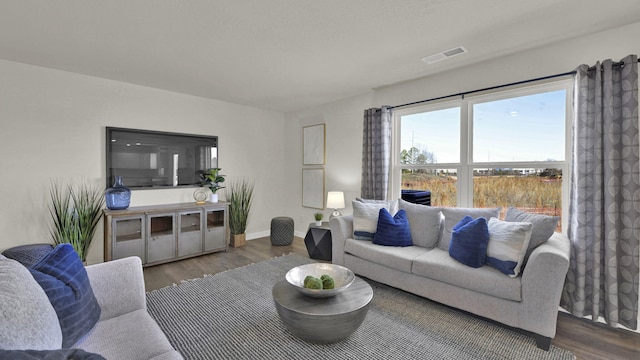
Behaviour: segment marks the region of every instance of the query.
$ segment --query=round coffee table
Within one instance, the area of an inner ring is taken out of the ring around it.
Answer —
[[[336,296],[325,298],[312,298],[301,293],[285,280],[280,281],[274,285],[272,293],[276,309],[282,321],[291,333],[297,337],[308,342],[322,344],[338,342],[344,340],[358,329],[365,317],[373,296],[373,291],[370,285],[357,276],[352,285]]]

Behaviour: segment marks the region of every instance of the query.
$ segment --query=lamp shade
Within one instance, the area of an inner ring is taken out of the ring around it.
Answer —
[[[344,193],[340,191],[329,191],[327,197],[327,208],[334,209],[341,209],[345,208]]]

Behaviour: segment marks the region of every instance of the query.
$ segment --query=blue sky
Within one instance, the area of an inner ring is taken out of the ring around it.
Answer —
[[[514,98],[475,104],[473,108],[474,134],[474,162],[495,162],[565,160],[565,117],[566,97],[564,90],[560,90]],[[435,153],[437,163],[456,163],[460,161],[459,151],[460,125],[459,107],[423,113],[402,116],[402,136],[401,149],[409,149],[412,145],[419,149]]]

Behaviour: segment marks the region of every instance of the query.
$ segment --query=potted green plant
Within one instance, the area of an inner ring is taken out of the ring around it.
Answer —
[[[244,179],[230,183],[230,184],[226,194],[226,198],[229,203],[229,226],[231,235],[230,244],[233,247],[243,246],[246,241],[246,235],[245,233],[249,214],[252,202],[253,192],[254,187],[252,183]]]
[[[225,180],[224,175],[220,175],[221,168],[210,168],[201,172],[201,186],[205,186],[209,188],[212,192],[211,197],[211,202],[218,202],[218,195],[216,192],[221,189],[225,188],[219,184],[223,184]]]
[[[80,257],[82,261],[86,263],[86,257],[97,227],[101,217],[101,212],[105,202],[104,191],[98,187],[83,183],[76,185],[72,185],[64,186],[57,182],[53,182],[50,189],[50,199],[51,203],[49,208],[52,221],[51,237],[54,244],[57,245],[67,243],[71,244]]]
[[[320,226],[322,225],[323,213],[319,212],[314,213],[315,223],[316,226]]]

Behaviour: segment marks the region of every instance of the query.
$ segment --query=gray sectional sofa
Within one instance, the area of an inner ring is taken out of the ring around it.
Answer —
[[[405,209],[413,239],[413,246],[400,247],[375,245],[372,241],[354,239],[354,216],[359,217],[354,206],[354,215],[331,218],[330,223],[332,238],[332,262],[349,268],[359,275],[391,286],[525,331],[535,339],[538,347],[548,350],[552,339],[555,335],[560,297],[569,264],[570,251],[568,237],[554,231],[549,238],[538,239],[539,244],[532,242],[527,254],[525,266],[519,276],[511,277],[488,265],[472,268],[457,261],[449,255],[448,248],[453,227],[468,213],[473,217],[490,217],[498,215],[499,209],[478,209],[440,208],[412,204],[399,200],[399,207]],[[533,236],[545,236],[535,224],[535,217],[524,215],[524,220],[533,219]],[[397,202],[389,202],[388,209],[397,206]],[[356,227],[361,219],[356,218]]]
[[[93,354],[98,354],[107,359],[153,359],[157,360],[182,359],[181,355],[172,347],[164,333],[146,310],[146,300],[141,260],[137,257],[133,257],[87,266],[86,270],[92,288],[101,310],[99,321],[88,333],[69,349],[61,349],[62,336],[57,316],[44,291],[24,266],[18,262],[0,255],[0,286],[3,290],[0,294],[0,318],[2,325],[0,332],[0,351],[6,351],[0,358],[30,358],[30,354],[38,358],[48,356],[55,359],[66,358],[81,358],[94,359]],[[30,350],[29,353],[16,350]]]

